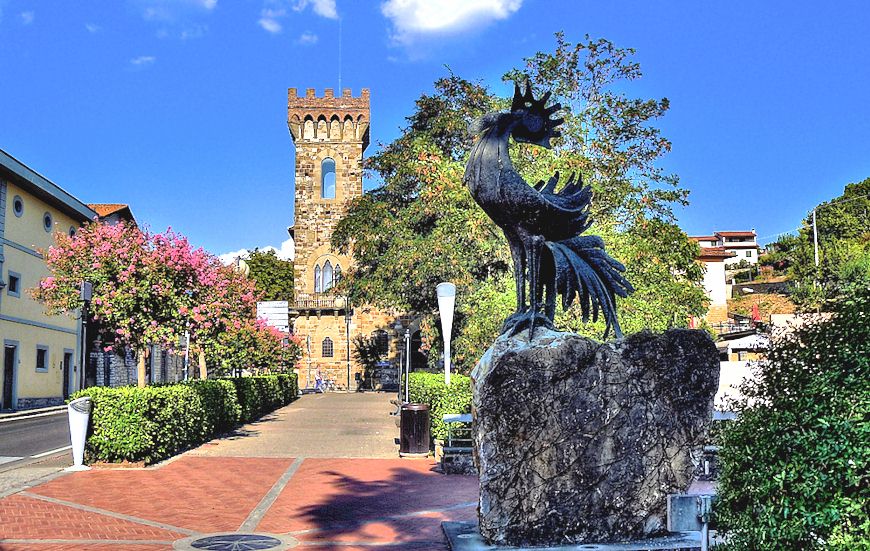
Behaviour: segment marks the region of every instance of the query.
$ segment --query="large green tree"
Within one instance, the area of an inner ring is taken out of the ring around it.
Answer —
[[[341,250],[352,250],[356,266],[343,283],[355,300],[424,313],[435,311],[435,284],[447,280],[458,285],[456,361],[468,370],[497,335],[501,321],[514,309],[514,289],[509,280],[510,255],[501,232],[474,202],[463,183],[464,166],[473,138],[467,131],[469,123],[489,111],[507,109],[511,99],[500,97],[483,85],[450,74],[436,81],[434,93],[421,95],[403,133],[369,160],[367,167],[383,180],[382,186],[355,200],[334,234],[332,243]],[[554,172],[582,174],[595,191],[592,214],[596,224],[587,232],[604,236],[611,254],[623,262],[638,292],[618,305],[625,330],[683,325],[689,316],[703,313],[703,292],[697,284],[703,274],[696,260],[697,249],[673,223],[672,205],[685,203],[687,192],[679,187],[677,176],[665,173],[655,163],[671,146],[652,123],[667,111],[668,100],[631,99],[619,90],[641,75],[632,50],[618,48],[608,41],[588,39],[574,45],[557,33],[554,53],[539,53],[525,60],[524,68],[506,72],[504,81],[530,80],[538,91],[553,90],[553,101],[563,104],[563,134],[550,150],[523,144],[512,144],[513,163],[529,183],[550,178]],[[584,324],[574,309],[557,314],[559,327],[599,336],[604,324]]]
[[[293,301],[294,283],[294,269],[293,262],[279,258],[273,249],[262,250],[256,249],[251,252],[245,260],[250,270],[248,275],[255,283],[256,289],[264,301]]]

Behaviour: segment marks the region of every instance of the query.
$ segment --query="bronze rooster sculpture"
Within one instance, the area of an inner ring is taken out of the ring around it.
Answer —
[[[622,336],[616,313],[615,295],[625,297],[634,290],[623,274],[625,267],[606,253],[603,240],[597,236],[580,236],[591,224],[589,209],[592,197],[591,187],[583,185],[582,178],[571,177],[557,192],[558,172],[546,183],[542,181],[533,187],[526,183],[514,168],[509,155],[509,138],[547,148],[553,147],[550,140],[560,135],[557,128],[565,119],[550,117],[562,108],[558,103],[548,107],[549,91],[538,101],[533,96],[531,86],[527,80],[524,93],[516,84],[510,112],[490,113],[473,123],[469,131],[480,136],[471,149],[464,180],[476,202],[503,231],[509,244],[513,262],[517,297],[517,309],[504,323],[502,330],[514,335],[528,327],[530,340],[537,326],[553,328],[557,294],[561,295],[563,307],[567,309],[578,296],[584,321],[597,320],[600,310],[605,320],[605,338],[612,327],[617,338]],[[539,312],[546,289],[544,312]],[[526,286],[528,282],[529,300],[526,304]]]

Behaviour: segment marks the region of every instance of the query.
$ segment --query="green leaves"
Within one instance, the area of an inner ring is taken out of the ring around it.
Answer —
[[[257,292],[265,301],[292,301],[294,289],[294,270],[293,263],[279,258],[274,250],[262,250],[256,249],[250,253],[245,261],[250,269],[248,276],[255,282]]]
[[[867,549],[870,544],[870,423],[870,289],[866,284],[848,299],[836,303],[834,315],[806,325],[775,341],[768,360],[760,365],[755,382],[747,384],[743,390],[748,399],[740,405],[739,417],[722,434],[721,456],[723,464],[717,512],[720,528],[727,532],[731,549]]]

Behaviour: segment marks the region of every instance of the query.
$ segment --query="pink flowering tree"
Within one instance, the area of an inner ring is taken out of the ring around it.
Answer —
[[[91,312],[108,347],[129,347],[137,353],[139,364],[139,386],[145,385],[145,354],[151,344],[173,348],[184,333],[189,332],[193,351],[198,357],[200,378],[208,377],[207,362],[224,372],[237,368],[274,369],[297,361],[302,350],[295,341],[283,342],[286,336],[256,319],[257,296],[253,282],[237,271],[222,265],[216,257],[200,248],[193,248],[185,237],[169,229],[164,234],[149,234],[132,225],[122,223],[114,226],[91,222],[71,237],[60,233],[55,235],[56,244],[44,253],[51,275],[42,280],[32,294],[54,312],[71,311],[80,305],[78,292],[81,281],[90,281],[94,288]]]
[[[55,244],[43,253],[51,275],[41,280],[39,287],[33,290],[33,296],[44,303],[49,311],[56,313],[74,310],[80,306],[79,292],[81,281],[89,281],[94,286],[90,312],[100,330],[102,342],[108,343],[107,350],[113,347],[129,347],[136,353],[139,361],[139,384],[144,387],[145,369],[145,353],[150,345],[157,344],[170,347],[177,342],[183,321],[178,314],[182,299],[173,284],[171,275],[162,261],[154,252],[149,234],[130,224],[107,225],[98,223],[91,223],[81,228],[73,237],[60,233],[55,234]]]

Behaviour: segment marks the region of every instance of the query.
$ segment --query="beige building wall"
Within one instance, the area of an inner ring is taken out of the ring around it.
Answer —
[[[62,403],[64,390],[64,362],[68,365],[68,391],[76,388],[80,358],[78,332],[78,322],[74,313],[67,315],[46,315],[43,305],[30,297],[30,290],[38,286],[39,280],[49,274],[41,253],[53,244],[55,231],[67,233],[79,227],[79,222],[44,200],[28,192],[6,178],[0,181],[0,206],[3,212],[2,253],[2,279],[6,286],[0,293],[0,338],[4,345],[0,378],[0,390],[5,389],[7,374],[5,355],[14,353],[12,378],[12,403],[2,403],[3,409],[36,407]],[[38,350],[42,350],[44,366],[37,366]],[[13,276],[18,278],[17,293],[10,285]],[[8,402],[0,393],[0,402]],[[16,210],[16,204],[21,204],[22,210]]]

